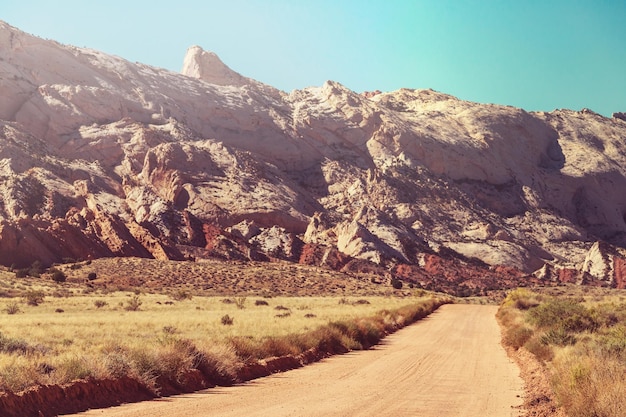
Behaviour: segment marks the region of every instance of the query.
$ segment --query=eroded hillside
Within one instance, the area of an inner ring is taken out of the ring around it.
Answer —
[[[347,270],[372,270],[425,285],[435,282],[484,287],[515,279],[582,282],[596,281],[624,288],[626,227],[626,122],[618,117],[607,118],[588,110],[533,113],[512,107],[471,103],[435,91],[403,89],[389,93],[358,94],[335,82],[286,93],[233,72],[213,54],[193,46],[187,51],[181,75],[94,51],[32,37],[0,21],[0,222],[0,262],[7,265],[56,262],[62,259],[132,256],[172,259],[211,257],[260,260],[283,259]]]

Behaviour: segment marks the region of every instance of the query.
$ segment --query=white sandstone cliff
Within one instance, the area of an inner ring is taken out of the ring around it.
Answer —
[[[300,244],[325,245],[355,258],[383,265],[418,264],[424,253],[446,247],[467,258],[477,258],[491,265],[511,265],[529,273],[548,264],[582,268],[593,275],[596,267],[582,267],[588,252],[598,239],[616,247],[626,247],[626,121],[606,118],[586,110],[530,113],[513,107],[472,103],[430,90],[402,90],[365,96],[334,82],[286,93],[243,76],[225,66],[216,55],[195,46],[187,50],[182,75],[93,51],[35,38],[0,21],[0,178],[0,236],[1,262],[28,256],[52,260],[65,256],[108,256],[115,254],[180,258],[181,247],[210,245],[209,225],[226,231],[238,242],[280,253],[297,251]],[[253,234],[226,228],[251,221],[260,229]],[[26,247],[20,237],[30,230],[38,242]]]

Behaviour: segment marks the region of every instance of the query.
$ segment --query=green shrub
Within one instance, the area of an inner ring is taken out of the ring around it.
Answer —
[[[398,290],[403,288],[403,282],[400,280],[395,278],[391,280],[391,284],[393,288]]]
[[[97,308],[101,308],[108,305],[108,303],[107,301],[98,299],[94,301],[94,306]]]
[[[569,298],[561,291],[561,298],[542,299],[540,295],[520,290],[505,300],[498,313],[498,317],[506,328],[505,335],[514,339],[519,329],[526,326],[518,323],[525,317],[525,324],[537,327],[535,333],[524,343],[524,347],[542,362],[551,361],[550,370],[552,387],[565,412],[571,417],[608,416],[626,415],[626,304],[613,302],[600,304],[602,296],[593,297],[593,307],[589,308],[582,304],[583,298]],[[528,310],[523,316],[518,310]],[[532,306],[538,299],[540,304]]]
[[[87,277],[88,280],[91,281],[95,280],[97,277],[97,276],[96,272],[90,272]]]
[[[34,261],[31,266],[28,273],[30,276],[38,278],[41,274],[44,271],[43,266],[40,261]]]
[[[267,301],[263,300],[256,300],[255,303],[256,306],[267,306],[270,304]]]
[[[234,323],[234,318],[231,317],[227,314],[221,317],[221,324],[224,325],[233,325]]]
[[[23,268],[15,270],[15,274],[16,278],[24,278],[28,276],[29,274],[29,269],[27,268]]]
[[[58,283],[61,283],[66,281],[66,275],[61,271],[57,269],[54,269],[50,271],[52,274],[52,280]]]
[[[529,310],[528,314],[531,322],[541,328],[561,328],[567,331],[580,332],[587,330],[592,331],[597,329],[598,323],[593,313],[580,303],[569,299],[553,299]]]
[[[577,340],[575,336],[563,328],[554,328],[549,330],[542,335],[540,339],[543,344],[548,345],[566,346],[575,344]]]

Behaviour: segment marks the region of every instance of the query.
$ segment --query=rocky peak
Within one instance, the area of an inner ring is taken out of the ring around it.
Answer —
[[[383,91],[376,89],[378,90],[370,91],[365,91],[361,93],[364,97],[369,98],[375,97],[376,96],[383,93],[381,92]]]
[[[617,286],[626,284],[626,262],[623,255],[606,258],[603,247],[592,248],[594,241],[605,241],[608,247],[626,248],[626,126],[622,120],[609,119],[590,112],[560,111],[538,114],[511,107],[473,103],[431,90],[408,90],[360,95],[333,81],[287,94],[243,76],[224,65],[216,55],[196,46],[189,48],[181,74],[134,63],[93,50],[72,47],[36,38],[0,22],[0,263],[56,262],[64,257],[147,256],[177,258],[200,249],[227,256],[254,257],[257,252],[290,260],[315,259],[328,265],[372,265],[388,271],[401,266],[407,279],[435,270],[448,257],[459,265],[505,265],[529,273],[545,265],[577,267],[580,273]],[[578,276],[569,270],[559,276]],[[538,276],[549,276],[546,267]]]
[[[251,80],[234,71],[224,64],[215,53],[203,50],[200,46],[195,45],[188,48],[184,61],[181,73],[184,75],[202,80],[212,84],[235,86],[242,86],[250,83]]]

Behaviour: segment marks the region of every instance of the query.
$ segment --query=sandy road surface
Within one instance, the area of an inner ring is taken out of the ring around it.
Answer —
[[[219,416],[412,416],[496,417],[519,416],[518,409],[513,407],[521,404],[522,386],[518,368],[509,360],[500,344],[500,331],[495,319],[496,307],[471,305],[446,305],[427,318],[386,338],[383,344],[370,351],[352,353],[333,357],[307,367],[264,378],[235,387],[211,389],[198,393],[82,413],[75,416],[130,417],[174,416],[194,417]]]

